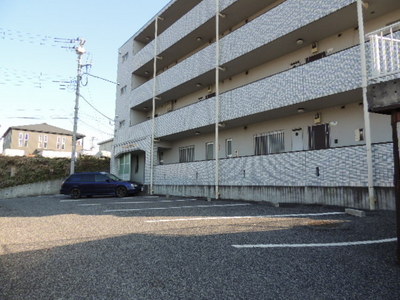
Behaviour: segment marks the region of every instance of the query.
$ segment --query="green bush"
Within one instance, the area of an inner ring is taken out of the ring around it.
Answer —
[[[69,175],[70,169],[70,159],[64,158],[27,157],[14,157],[0,156],[0,189],[25,184],[32,183],[65,178]],[[78,159],[75,170],[78,172],[102,171],[109,172],[110,170],[110,159],[101,159],[93,157],[82,157]]]

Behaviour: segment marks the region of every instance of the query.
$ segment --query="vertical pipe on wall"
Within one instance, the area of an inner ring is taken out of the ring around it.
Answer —
[[[216,0],[216,26],[215,30],[216,38],[216,55],[215,78],[215,84],[216,88],[215,93],[215,144],[214,142],[215,150],[215,199],[219,199],[219,141],[219,109],[220,111],[219,102],[219,74],[220,68],[219,63],[220,65],[219,40],[219,0]]]
[[[150,195],[153,195],[153,191],[154,171],[154,150],[155,128],[155,111],[156,89],[156,83],[157,69],[156,71],[157,63],[157,51],[158,29],[158,21],[159,17],[156,17],[155,20],[154,44],[154,48],[153,71],[153,86],[152,109],[152,127],[150,155],[150,187],[149,191]]]
[[[376,208],[376,201],[374,188],[373,183],[372,149],[371,134],[370,120],[370,116],[368,111],[367,92],[367,84],[368,86],[367,77],[366,52],[365,45],[364,23],[363,16],[363,5],[362,0],[357,0],[357,10],[358,22],[360,45],[360,49],[362,80],[363,109],[364,115],[365,136],[367,153],[368,183],[369,206],[372,211]]]

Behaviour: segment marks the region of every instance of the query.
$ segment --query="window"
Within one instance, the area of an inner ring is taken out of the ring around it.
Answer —
[[[110,179],[105,175],[101,174],[96,174],[94,175],[95,177],[95,182],[108,182],[106,181]]]
[[[207,143],[206,144],[206,160],[212,160],[214,157],[214,144],[213,142],[209,142]]]
[[[25,133],[24,140],[24,147],[28,147],[29,137],[29,133]]]
[[[48,136],[46,135],[39,135],[38,138],[38,146],[39,150],[41,148],[47,149],[48,143]]]
[[[255,136],[254,139],[255,155],[263,155],[283,152],[284,150],[284,132],[282,131],[274,131],[276,132],[271,132],[258,135]]]
[[[179,162],[181,163],[186,162],[190,162],[194,161],[194,145],[191,146],[184,147],[180,147],[179,150]]]
[[[43,137],[43,148],[46,149],[47,149],[48,145],[48,137],[49,136],[45,135]]]
[[[57,150],[64,150],[66,147],[66,137],[63,137],[57,136],[57,140],[56,147]]]
[[[131,157],[130,153],[129,153],[122,155],[119,159],[119,170],[118,172],[120,176],[124,178],[128,178],[130,173]]]
[[[19,147],[23,147],[24,135],[21,131],[19,134],[18,145]]]
[[[226,139],[225,142],[225,147],[226,157],[232,157],[232,139]]]
[[[66,137],[62,137],[61,142],[61,149],[64,150],[66,149]]]

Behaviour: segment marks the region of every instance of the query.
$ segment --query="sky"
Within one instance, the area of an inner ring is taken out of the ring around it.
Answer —
[[[117,0],[111,1],[88,0],[84,1],[72,0],[0,0],[0,139],[9,127],[14,126],[45,123],[72,131],[75,101],[75,83],[77,72],[77,55],[74,49],[76,39],[81,38],[86,40],[84,47],[87,52],[82,56],[82,63],[89,66],[85,71],[104,80],[90,76],[83,76],[80,90],[78,132],[86,135],[85,144],[86,149],[102,141],[112,138],[114,126],[112,121],[115,117],[115,103],[118,54],[118,49],[164,7],[171,0]],[[0,140],[0,153],[2,143]]]

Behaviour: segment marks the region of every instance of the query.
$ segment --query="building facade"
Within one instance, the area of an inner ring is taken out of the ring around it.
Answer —
[[[119,49],[118,76],[119,85],[116,100],[116,127],[112,158],[112,171],[124,178],[139,181],[149,186],[149,191],[160,194],[187,195],[216,198],[285,202],[330,204],[363,208],[394,209],[393,190],[393,161],[390,117],[366,112],[363,94],[363,63],[360,44],[360,28],[368,32],[399,22],[400,2],[395,0],[371,0],[366,3],[354,0],[173,0]],[[368,54],[371,42],[367,40],[366,45]]]
[[[14,126],[7,129],[3,136],[4,141],[3,144],[3,151],[5,155],[19,154],[28,156],[31,155],[40,155],[50,157],[70,157],[72,149],[72,140],[73,132],[44,123],[40,124],[18,126]],[[80,153],[83,148],[83,139],[84,135],[78,134],[77,137],[77,152]]]

